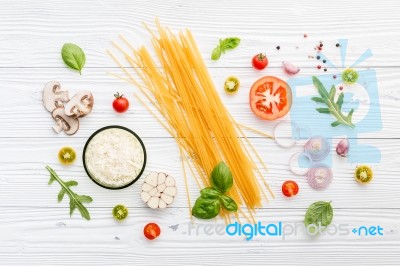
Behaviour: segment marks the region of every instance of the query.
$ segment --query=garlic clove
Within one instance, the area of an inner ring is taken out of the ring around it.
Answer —
[[[165,182],[166,186],[171,187],[175,186],[175,179],[171,176],[167,176]]]
[[[346,157],[349,151],[350,145],[350,144],[347,138],[343,139],[337,144],[336,150],[337,154],[343,157]]]
[[[153,187],[146,183],[143,183],[142,187],[142,191],[148,192],[153,189]]]
[[[151,197],[149,193],[143,191],[141,194],[141,197],[144,202],[147,203]]]
[[[173,201],[173,197],[170,196],[164,193],[161,195],[161,199],[167,204],[170,205]]]
[[[146,178],[145,182],[149,184],[150,186],[155,187],[157,186],[158,180],[158,174],[155,172],[151,172]]]
[[[159,173],[158,178],[158,185],[165,183],[166,178],[166,174],[164,173]]]
[[[292,75],[297,74],[300,70],[300,68],[287,61],[283,61],[282,63],[282,67],[285,72],[290,75]]]
[[[166,185],[164,184],[160,184],[157,186],[157,190],[160,192],[164,192],[164,191],[166,187]]]
[[[159,203],[160,199],[159,197],[151,197],[149,201],[147,203],[150,208],[154,209],[158,208]]]
[[[158,208],[166,208],[167,206],[167,204],[161,199],[160,198]]]
[[[153,197],[154,196],[158,193],[157,188],[154,188],[147,193],[151,194],[149,195]]]
[[[164,191],[163,193],[172,197],[175,197],[177,192],[177,191],[176,187],[167,187]]]

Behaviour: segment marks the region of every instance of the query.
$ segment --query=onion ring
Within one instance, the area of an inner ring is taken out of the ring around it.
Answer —
[[[315,189],[323,189],[329,186],[332,181],[333,173],[332,175],[332,170],[327,165],[320,163],[312,166],[309,170],[307,174],[307,180],[310,186]]]
[[[306,176],[309,171],[312,164],[312,159],[309,155],[309,154],[303,152],[299,152],[292,155],[289,160],[289,167],[292,173],[297,174],[295,175]],[[301,159],[306,160],[308,164],[308,167],[301,167],[299,162]]]
[[[325,138],[321,136],[314,136],[305,144],[304,151],[309,154],[313,161],[318,161],[322,160],[327,157],[330,151],[330,145],[326,138]]]
[[[275,142],[280,146],[284,148],[286,148],[293,147],[300,138],[300,129],[298,125],[294,122],[285,121],[281,121],[275,126],[274,131]]]

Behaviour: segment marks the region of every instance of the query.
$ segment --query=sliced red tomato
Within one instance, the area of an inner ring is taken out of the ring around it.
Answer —
[[[282,185],[282,193],[287,197],[291,197],[297,195],[299,190],[298,184],[294,181],[288,180],[289,181],[285,181]]]
[[[250,104],[251,108],[255,115],[265,120],[274,120],[284,116],[288,113],[291,107],[292,101],[292,92],[290,86],[284,81],[278,78],[271,76],[265,76],[254,83],[250,91]]]
[[[152,240],[156,238],[160,235],[160,231],[161,231],[159,226],[155,223],[148,223],[144,228],[144,234],[147,239]]]

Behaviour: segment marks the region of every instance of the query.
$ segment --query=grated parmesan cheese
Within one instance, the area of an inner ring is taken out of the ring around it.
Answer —
[[[107,187],[114,188],[122,187],[132,182],[140,173],[144,165],[144,151],[142,145],[136,137],[128,131],[118,128],[110,128],[100,132],[91,139],[86,149],[85,156],[85,163],[91,177],[99,183]]]

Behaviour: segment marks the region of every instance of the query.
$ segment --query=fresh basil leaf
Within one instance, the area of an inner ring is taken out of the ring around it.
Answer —
[[[233,183],[233,178],[231,172],[229,168],[224,162],[220,162],[213,170],[211,174],[211,181],[212,187],[219,191],[219,192],[224,193],[226,192],[232,187]]]
[[[230,50],[236,48],[240,43],[240,38],[236,37],[231,37],[223,39],[220,45],[222,52],[225,52],[225,50]]]
[[[311,204],[306,213],[304,222],[306,227],[307,227],[312,224],[313,224],[317,227],[320,225],[325,227],[329,225],[331,222],[333,218],[333,210],[331,206],[331,202],[319,201],[312,204]],[[313,233],[315,232],[315,227],[309,227],[310,232]]]
[[[221,204],[218,198],[214,199],[208,199],[201,197],[199,197],[196,201],[192,209],[192,215],[198,218],[203,219],[210,219],[215,217],[219,214],[220,210]]]
[[[207,187],[209,188],[205,188],[200,191],[201,197],[205,198],[206,199],[216,199],[223,195],[220,192],[213,188],[211,187]]]
[[[224,195],[223,194],[220,198],[222,204],[225,209],[229,211],[236,212],[238,208],[238,207],[234,200],[228,196]]]
[[[214,60],[218,60],[220,58],[221,54],[221,50],[219,44],[217,47],[213,49],[211,56],[211,59]]]
[[[82,49],[78,46],[74,44],[70,43],[67,43],[63,45],[61,52],[62,58],[65,63],[71,68],[79,71],[80,74],[82,74],[81,71],[83,68],[85,64],[86,60],[85,54]]]

